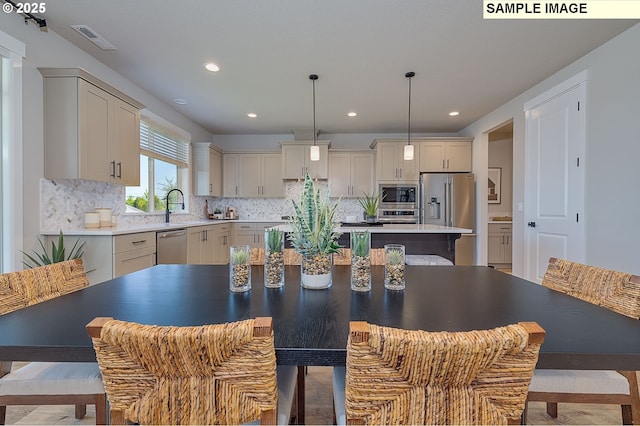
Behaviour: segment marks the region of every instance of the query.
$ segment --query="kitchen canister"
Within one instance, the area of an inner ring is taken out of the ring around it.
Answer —
[[[98,212],[99,216],[99,221],[100,227],[111,227],[112,225],[112,209],[110,208],[95,208],[96,212]]]
[[[100,227],[100,220],[99,213],[97,212],[86,212],[84,215],[84,224],[85,228],[91,229]]]

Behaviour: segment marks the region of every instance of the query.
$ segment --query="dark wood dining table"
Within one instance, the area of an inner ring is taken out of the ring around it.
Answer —
[[[490,328],[523,321],[535,321],[547,331],[541,350],[537,368],[572,369],[640,370],[640,322],[514,276],[483,266],[406,266],[406,290],[393,291],[383,288],[383,266],[372,266],[372,291],[358,292],[350,290],[350,266],[334,266],[332,287],[323,291],[300,288],[300,266],[286,266],[285,287],[278,289],[265,288],[263,284],[263,267],[252,266],[252,289],[244,294],[229,291],[229,268],[225,265],[158,265],[95,285],[80,291],[32,306],[0,317],[0,360],[27,361],[95,361],[95,353],[84,326],[95,317],[104,316],[147,324],[184,326],[226,322],[262,316],[273,317],[276,353],[279,364],[305,366],[333,366],[345,364],[348,321],[361,320],[381,325],[410,329],[458,331]]]

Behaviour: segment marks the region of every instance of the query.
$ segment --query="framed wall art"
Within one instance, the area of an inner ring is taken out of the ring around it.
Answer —
[[[502,168],[488,168],[488,203],[501,204],[501,180]]]

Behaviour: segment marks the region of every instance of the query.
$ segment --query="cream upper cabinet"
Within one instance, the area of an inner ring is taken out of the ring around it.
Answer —
[[[364,192],[370,194],[374,192],[374,158],[373,153],[369,152],[353,151],[330,151],[328,157],[328,184],[331,197],[354,198],[362,197]]]
[[[472,138],[438,138],[431,140],[426,140],[422,139],[419,143],[419,168],[420,172],[472,172]]]
[[[414,160],[404,160],[404,145],[406,145],[407,140],[375,140],[370,147],[376,150],[376,178],[378,182],[385,181],[411,181],[416,182],[419,178],[418,164],[419,152],[419,146],[414,143]]]
[[[320,142],[316,140],[316,145],[320,147],[320,161],[310,161],[310,148],[314,143],[281,142],[282,156],[281,171],[281,179],[304,179],[308,171],[312,179],[328,179],[328,151],[330,146],[330,142],[324,141]]]
[[[144,106],[116,89],[99,80],[82,69],[74,68],[69,69],[41,68],[40,71],[44,78],[45,156],[45,178],[57,178],[86,179],[133,186],[140,185],[140,110]]]
[[[205,196],[222,196],[222,156],[220,151],[209,143],[192,143],[192,148],[193,160],[192,164],[193,172],[193,194]]]
[[[223,197],[270,198],[285,197],[284,185],[280,172],[281,162],[281,153],[236,153],[223,155]]]

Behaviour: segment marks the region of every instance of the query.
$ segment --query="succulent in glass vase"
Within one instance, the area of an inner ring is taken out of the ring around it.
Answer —
[[[394,244],[384,245],[385,259],[384,282],[385,288],[393,290],[403,290],[405,287],[405,249],[404,245]]]
[[[264,283],[265,287],[275,288],[282,287],[284,283],[284,231],[274,228],[270,228],[265,231],[264,276]]]
[[[229,280],[230,290],[236,292],[241,292],[249,290],[251,287],[250,248],[247,244],[240,246],[230,246],[230,278]]]
[[[363,232],[352,232],[350,235],[351,257],[351,289],[357,291],[369,291],[371,288],[371,269],[370,246],[370,235],[368,231]]]
[[[331,255],[337,253],[340,247],[337,242],[340,233],[336,231],[338,223],[334,220],[337,204],[329,204],[329,193],[321,197],[320,190],[316,188],[312,179],[307,172],[305,179],[302,193],[299,202],[293,201],[295,214],[289,223],[291,227],[291,232],[288,237],[294,249],[302,255],[301,270],[301,285],[306,288],[315,289],[329,288],[332,283],[331,274],[332,260]]]

